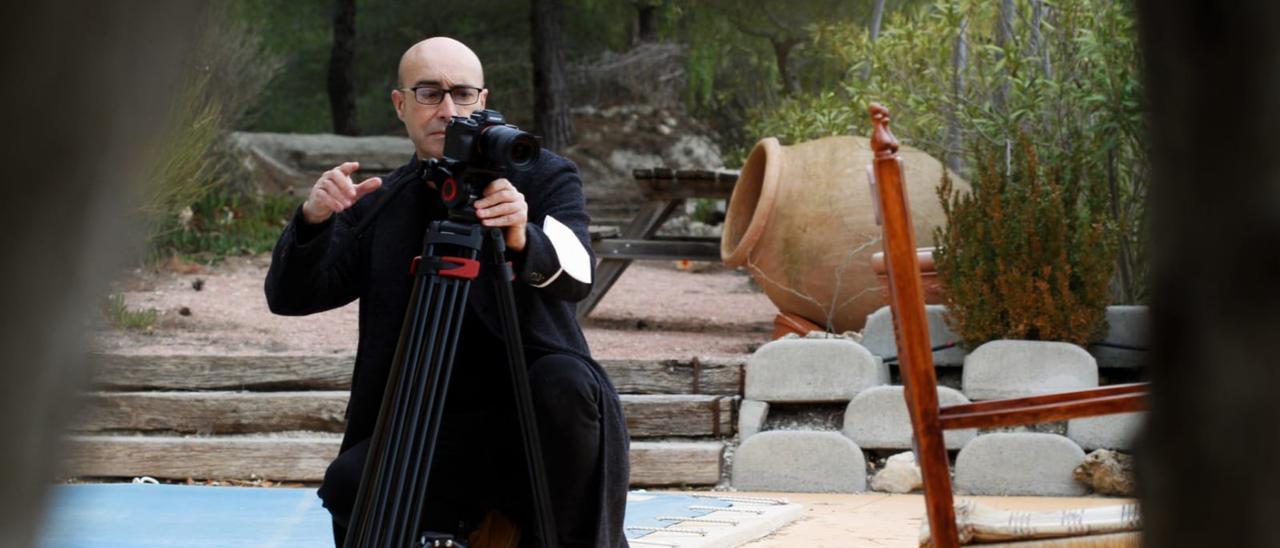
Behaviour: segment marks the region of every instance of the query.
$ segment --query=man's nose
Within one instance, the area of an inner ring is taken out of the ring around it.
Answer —
[[[445,93],[443,98],[437,109],[437,113],[440,117],[448,119],[457,116],[457,109],[450,93]]]

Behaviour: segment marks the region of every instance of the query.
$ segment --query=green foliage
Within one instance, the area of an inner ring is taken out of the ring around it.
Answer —
[[[1108,226],[1104,203],[1087,197],[1090,191],[1078,180],[1080,165],[1041,167],[1035,147],[1023,137],[1010,174],[1005,173],[1002,147],[985,147],[974,154],[975,172],[970,193],[960,193],[946,177],[938,191],[948,225],[935,231],[937,272],[944,285],[949,325],[970,349],[993,339],[1055,340],[1085,345],[1104,331],[1115,239]]]
[[[271,56],[264,53],[253,31],[244,25],[230,21],[224,11],[214,10],[198,46],[186,87],[171,107],[171,126],[147,178],[150,183],[142,211],[148,226],[147,255],[153,259],[184,248],[174,245],[175,239],[191,227],[183,220],[183,212],[217,197],[248,195],[249,190],[238,186],[242,179],[225,146],[228,129],[249,115],[261,92],[280,66]]]
[[[137,310],[128,308],[122,295],[113,293],[107,296],[102,305],[102,313],[110,325],[118,329],[148,331],[154,327],[157,317],[157,311],[153,308]]]
[[[944,159],[968,179],[977,167],[964,165],[962,151],[976,147],[1002,149],[999,160],[1007,173],[1012,167],[1014,136],[1022,133],[1040,153],[1040,163],[1053,166],[1073,165],[1078,179],[1091,189],[1084,198],[1104,203],[1119,241],[1118,274],[1112,299],[1121,302],[1141,302],[1145,297],[1145,262],[1142,256],[1145,195],[1149,177],[1147,152],[1142,142],[1144,132],[1137,35],[1130,5],[1122,0],[1066,0],[1044,3],[1038,25],[1032,0],[1017,0],[1010,18],[1012,34],[1004,44],[998,44],[999,3],[976,0],[940,0],[925,10],[902,9],[889,14],[877,40],[872,41],[865,27],[851,22],[822,25],[815,32],[815,48],[829,52],[844,68],[844,79],[837,89],[787,99],[751,111],[748,133],[753,139],[773,135],[788,144],[835,134],[868,135],[870,130],[866,107],[871,101],[887,105],[893,114],[895,134],[904,142]]]
[[[174,255],[194,256],[207,261],[214,261],[229,255],[255,254],[270,251],[297,206],[297,199],[286,195],[252,195],[218,189],[203,196],[178,216],[178,225],[158,236],[152,243],[152,260]]]

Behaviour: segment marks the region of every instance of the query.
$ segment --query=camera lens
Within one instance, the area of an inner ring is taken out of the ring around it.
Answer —
[[[520,170],[527,169],[535,163],[540,153],[540,146],[536,138],[531,134],[507,125],[496,125],[486,128],[483,133],[482,144],[485,156],[505,165],[509,170]]]

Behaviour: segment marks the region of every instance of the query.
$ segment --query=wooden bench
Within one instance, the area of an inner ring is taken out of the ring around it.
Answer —
[[[599,261],[592,290],[588,297],[578,304],[577,313],[579,320],[584,319],[595,307],[633,260],[676,260],[721,261],[719,237],[662,237],[655,235],[663,224],[688,198],[729,199],[739,175],[737,171],[679,170],[657,168],[634,170],[633,175],[640,191],[646,200],[641,209],[627,225],[620,227],[592,227],[592,246]]]

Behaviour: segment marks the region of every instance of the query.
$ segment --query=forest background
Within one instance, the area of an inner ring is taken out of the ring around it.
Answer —
[[[258,252],[268,249],[295,203],[243,188],[225,144],[229,131],[404,135],[388,102],[401,52],[416,41],[434,35],[450,35],[470,45],[484,61],[491,108],[501,110],[511,122],[542,135],[553,151],[573,148],[575,116],[612,107],[644,105],[698,124],[720,147],[727,168],[737,167],[758,138],[775,135],[786,144],[829,135],[868,134],[866,104],[877,100],[892,109],[897,137],[942,159],[965,179],[972,175],[974,158],[992,157],[1009,172],[1018,163],[1018,148],[1035,147],[1043,169],[1066,173],[1086,210],[1105,213],[1107,229],[1117,243],[1112,301],[1141,303],[1145,298],[1144,226],[1148,163],[1144,145],[1141,79],[1133,3],[1125,0],[800,0],[783,3],[760,0],[482,0],[453,4],[383,0],[233,0],[211,13],[187,90],[174,107],[178,115],[165,161],[153,176],[159,183],[145,212],[151,220],[149,255]]]

